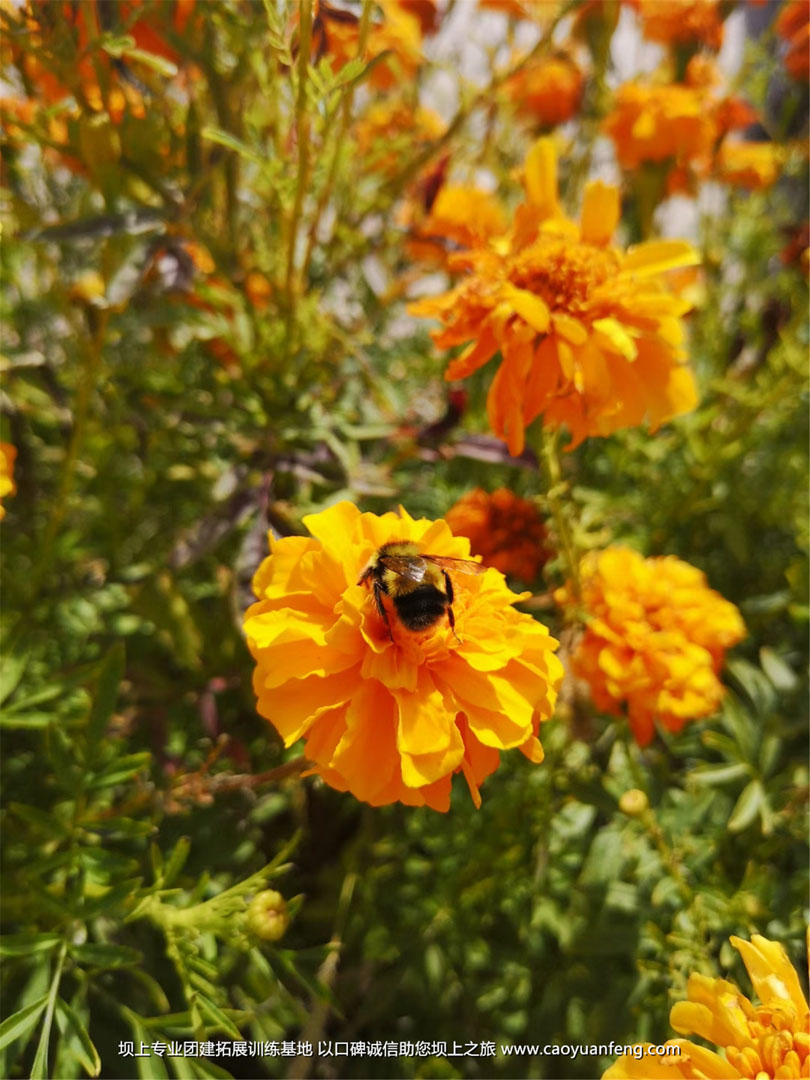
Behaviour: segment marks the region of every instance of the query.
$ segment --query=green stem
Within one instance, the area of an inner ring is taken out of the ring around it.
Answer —
[[[31,1077],[48,1077],[48,1049],[56,1004],[67,947],[67,940],[62,940],[51,985],[40,1038],[35,1057],[31,1070]]]
[[[558,434],[555,430],[543,426],[541,438],[541,459],[545,468],[547,484],[547,500],[565,564],[567,578],[573,593],[574,602],[578,605],[581,595],[581,590],[579,570],[579,558],[574,537],[565,508],[559,497],[566,487],[563,480],[559,455]]]
[[[295,284],[295,253],[298,231],[309,168],[309,144],[310,122],[307,105],[308,64],[310,56],[312,21],[312,7],[311,0],[299,0],[299,18],[300,34],[298,59],[298,83],[295,116],[295,127],[298,145],[298,172],[294,203],[289,226],[285,290],[290,317],[294,306]]]

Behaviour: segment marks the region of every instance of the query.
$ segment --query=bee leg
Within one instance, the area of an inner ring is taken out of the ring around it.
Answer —
[[[446,595],[448,600],[447,611],[448,620],[452,631],[457,641],[461,644],[461,640],[458,636],[455,629],[455,619],[452,606],[454,595],[452,581],[446,570],[443,574],[445,582]]]
[[[374,596],[377,609],[386,627],[390,639],[393,643],[394,640],[386,610],[381,598],[384,591],[378,582],[375,582],[373,588]]]

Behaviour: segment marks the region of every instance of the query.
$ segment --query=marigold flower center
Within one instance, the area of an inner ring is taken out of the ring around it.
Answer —
[[[540,296],[552,310],[581,311],[585,308],[594,289],[605,282],[619,270],[619,260],[615,252],[584,243],[572,244],[570,240],[540,238],[518,255],[508,274],[509,281],[514,285]]]
[[[795,1029],[795,1015],[777,1005],[763,1006],[755,1006],[752,1014],[747,1021],[752,1043],[742,1049],[732,1046],[726,1047],[726,1057],[731,1064],[746,1075],[792,1077],[798,1079],[801,1075],[801,1068],[808,1055],[808,1035]]]

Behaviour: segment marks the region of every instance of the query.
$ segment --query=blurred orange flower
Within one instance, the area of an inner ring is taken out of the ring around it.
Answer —
[[[785,56],[785,66],[792,77],[806,84],[810,75],[810,3],[806,0],[789,0],[783,6],[776,20],[775,26],[776,32],[787,42],[787,50]]]
[[[437,317],[445,326],[432,336],[441,349],[470,343],[447,367],[447,380],[466,378],[500,352],[502,361],[490,387],[487,405],[491,427],[515,455],[524,450],[526,426],[541,414],[550,426],[569,428],[573,447],[590,435],[603,435],[648,420],[652,427],[693,408],[697,401],[695,385],[682,348],[682,329],[679,319],[690,305],[667,290],[663,272],[699,261],[690,244],[674,240],[651,242],[622,252],[610,242],[619,219],[620,197],[617,189],[597,181],[587,185],[580,224],[563,216],[558,202],[556,153],[551,138],[542,138],[530,149],[525,170],[527,202],[518,209],[510,238],[450,257],[450,267],[472,271],[451,291],[410,305],[413,314]]]
[[[383,20],[375,23],[369,28],[364,59],[369,60],[384,53],[388,54],[369,73],[365,83],[379,90],[389,89],[400,83],[410,81],[421,64],[422,19],[404,4],[392,2],[382,6]],[[324,0],[314,0],[313,43],[313,56],[316,60],[325,55],[330,56],[332,69],[337,72],[348,63],[358,57],[360,20],[354,12],[334,6]]]
[[[420,106],[412,107],[402,100],[381,100],[370,105],[356,123],[354,133],[359,151],[368,158],[368,167],[384,174],[393,174],[410,155],[439,138],[445,130],[445,125],[441,118],[434,110]]]
[[[412,259],[445,265],[451,252],[460,248],[472,248],[483,245],[506,232],[507,220],[497,200],[492,194],[470,186],[447,184],[440,188],[426,217],[411,225],[408,253]],[[409,214],[414,217],[413,206]]]
[[[13,496],[17,490],[13,477],[15,460],[17,455],[17,450],[13,445],[0,441],[0,499],[9,496]],[[0,503],[0,521],[5,516],[6,510]]]
[[[643,35],[649,40],[668,45],[684,45],[699,44],[716,51],[720,49],[723,39],[723,22],[721,16],[721,6],[718,0],[636,0],[635,5],[641,18]]]
[[[505,83],[504,87],[507,94],[514,102],[519,111],[534,118],[541,126],[550,127],[564,123],[577,113],[581,99],[584,83],[583,74],[573,59],[563,54],[558,54],[528,65],[520,70]]]
[[[253,584],[258,600],[245,614],[245,634],[256,663],[254,681],[259,713],[271,721],[288,746],[304,737],[306,755],[325,782],[375,806],[398,801],[448,810],[452,775],[461,770],[478,805],[478,785],[497,768],[500,750],[517,748],[538,764],[544,755],[537,737],[538,724],[551,716],[563,670],[553,651],[557,644],[543,625],[512,607],[522,597],[511,592],[495,569],[480,575],[453,575],[456,638],[445,618],[421,633],[405,629],[389,607],[390,637],[370,589],[358,581],[369,560],[382,545],[393,540],[415,542],[421,552],[459,559],[469,557],[469,541],[454,537],[445,522],[411,518],[407,513],[363,514],[352,504],[345,501],[303,520],[313,536],[270,539],[271,554],[258,569]]]
[[[698,88],[679,84],[663,85],[647,85],[637,82],[628,82],[618,87],[612,110],[604,122],[603,131],[615,142],[618,161],[624,169],[633,170],[645,162],[662,162],[672,159],[679,162],[686,162],[709,154],[717,132],[705,96]]]
[[[774,183],[779,175],[782,156],[778,147],[773,142],[753,142],[724,140],[719,149],[717,157],[717,170],[720,178],[729,183],[738,185],[750,190],[758,190],[768,187]]]
[[[586,629],[572,660],[574,673],[588,682],[595,705],[605,713],[620,715],[624,705],[634,737],[641,747],[650,744],[656,718],[670,731],[679,732],[687,721],[714,714],[725,692],[718,676],[726,650],[743,638],[746,628],[736,607],[707,586],[705,575],[698,569],[672,556],[646,559],[628,548],[613,547],[586,555],[580,567],[581,591],[580,602],[586,617]],[[563,607],[576,603],[571,583],[555,592],[555,598]]]
[[[797,1080],[808,1075],[810,1039],[810,1013],[798,976],[783,946],[755,933],[749,942],[735,936],[730,937],[731,943],[740,953],[761,1004],[756,1005],[730,981],[696,973],[689,976],[686,1001],[675,1003],[670,1013],[670,1025],[679,1033],[696,1035],[718,1047],[722,1055],[686,1039],[669,1039],[666,1045],[680,1048],[680,1055],[664,1057],[626,1054],[616,1060],[603,1075],[602,1080],[733,1080],[780,1078],[784,1080]]]
[[[533,582],[550,554],[546,547],[547,531],[535,504],[519,497],[508,489],[502,488],[490,494],[477,487],[462,496],[445,515],[446,522],[455,535],[467,537],[470,541],[472,554],[480,556],[485,565],[494,567],[506,575],[513,576],[527,583]]]

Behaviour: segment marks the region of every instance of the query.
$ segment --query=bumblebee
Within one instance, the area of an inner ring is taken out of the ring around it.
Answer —
[[[387,628],[389,637],[393,640],[388,614],[383,602],[383,594],[390,597],[398,619],[407,630],[414,632],[424,631],[437,623],[446,613],[451,629],[455,636],[455,620],[452,606],[454,595],[451,573],[480,574],[487,568],[473,561],[421,553],[417,544],[409,541],[391,541],[380,547],[361,574],[357,584],[371,583],[377,609]]]

